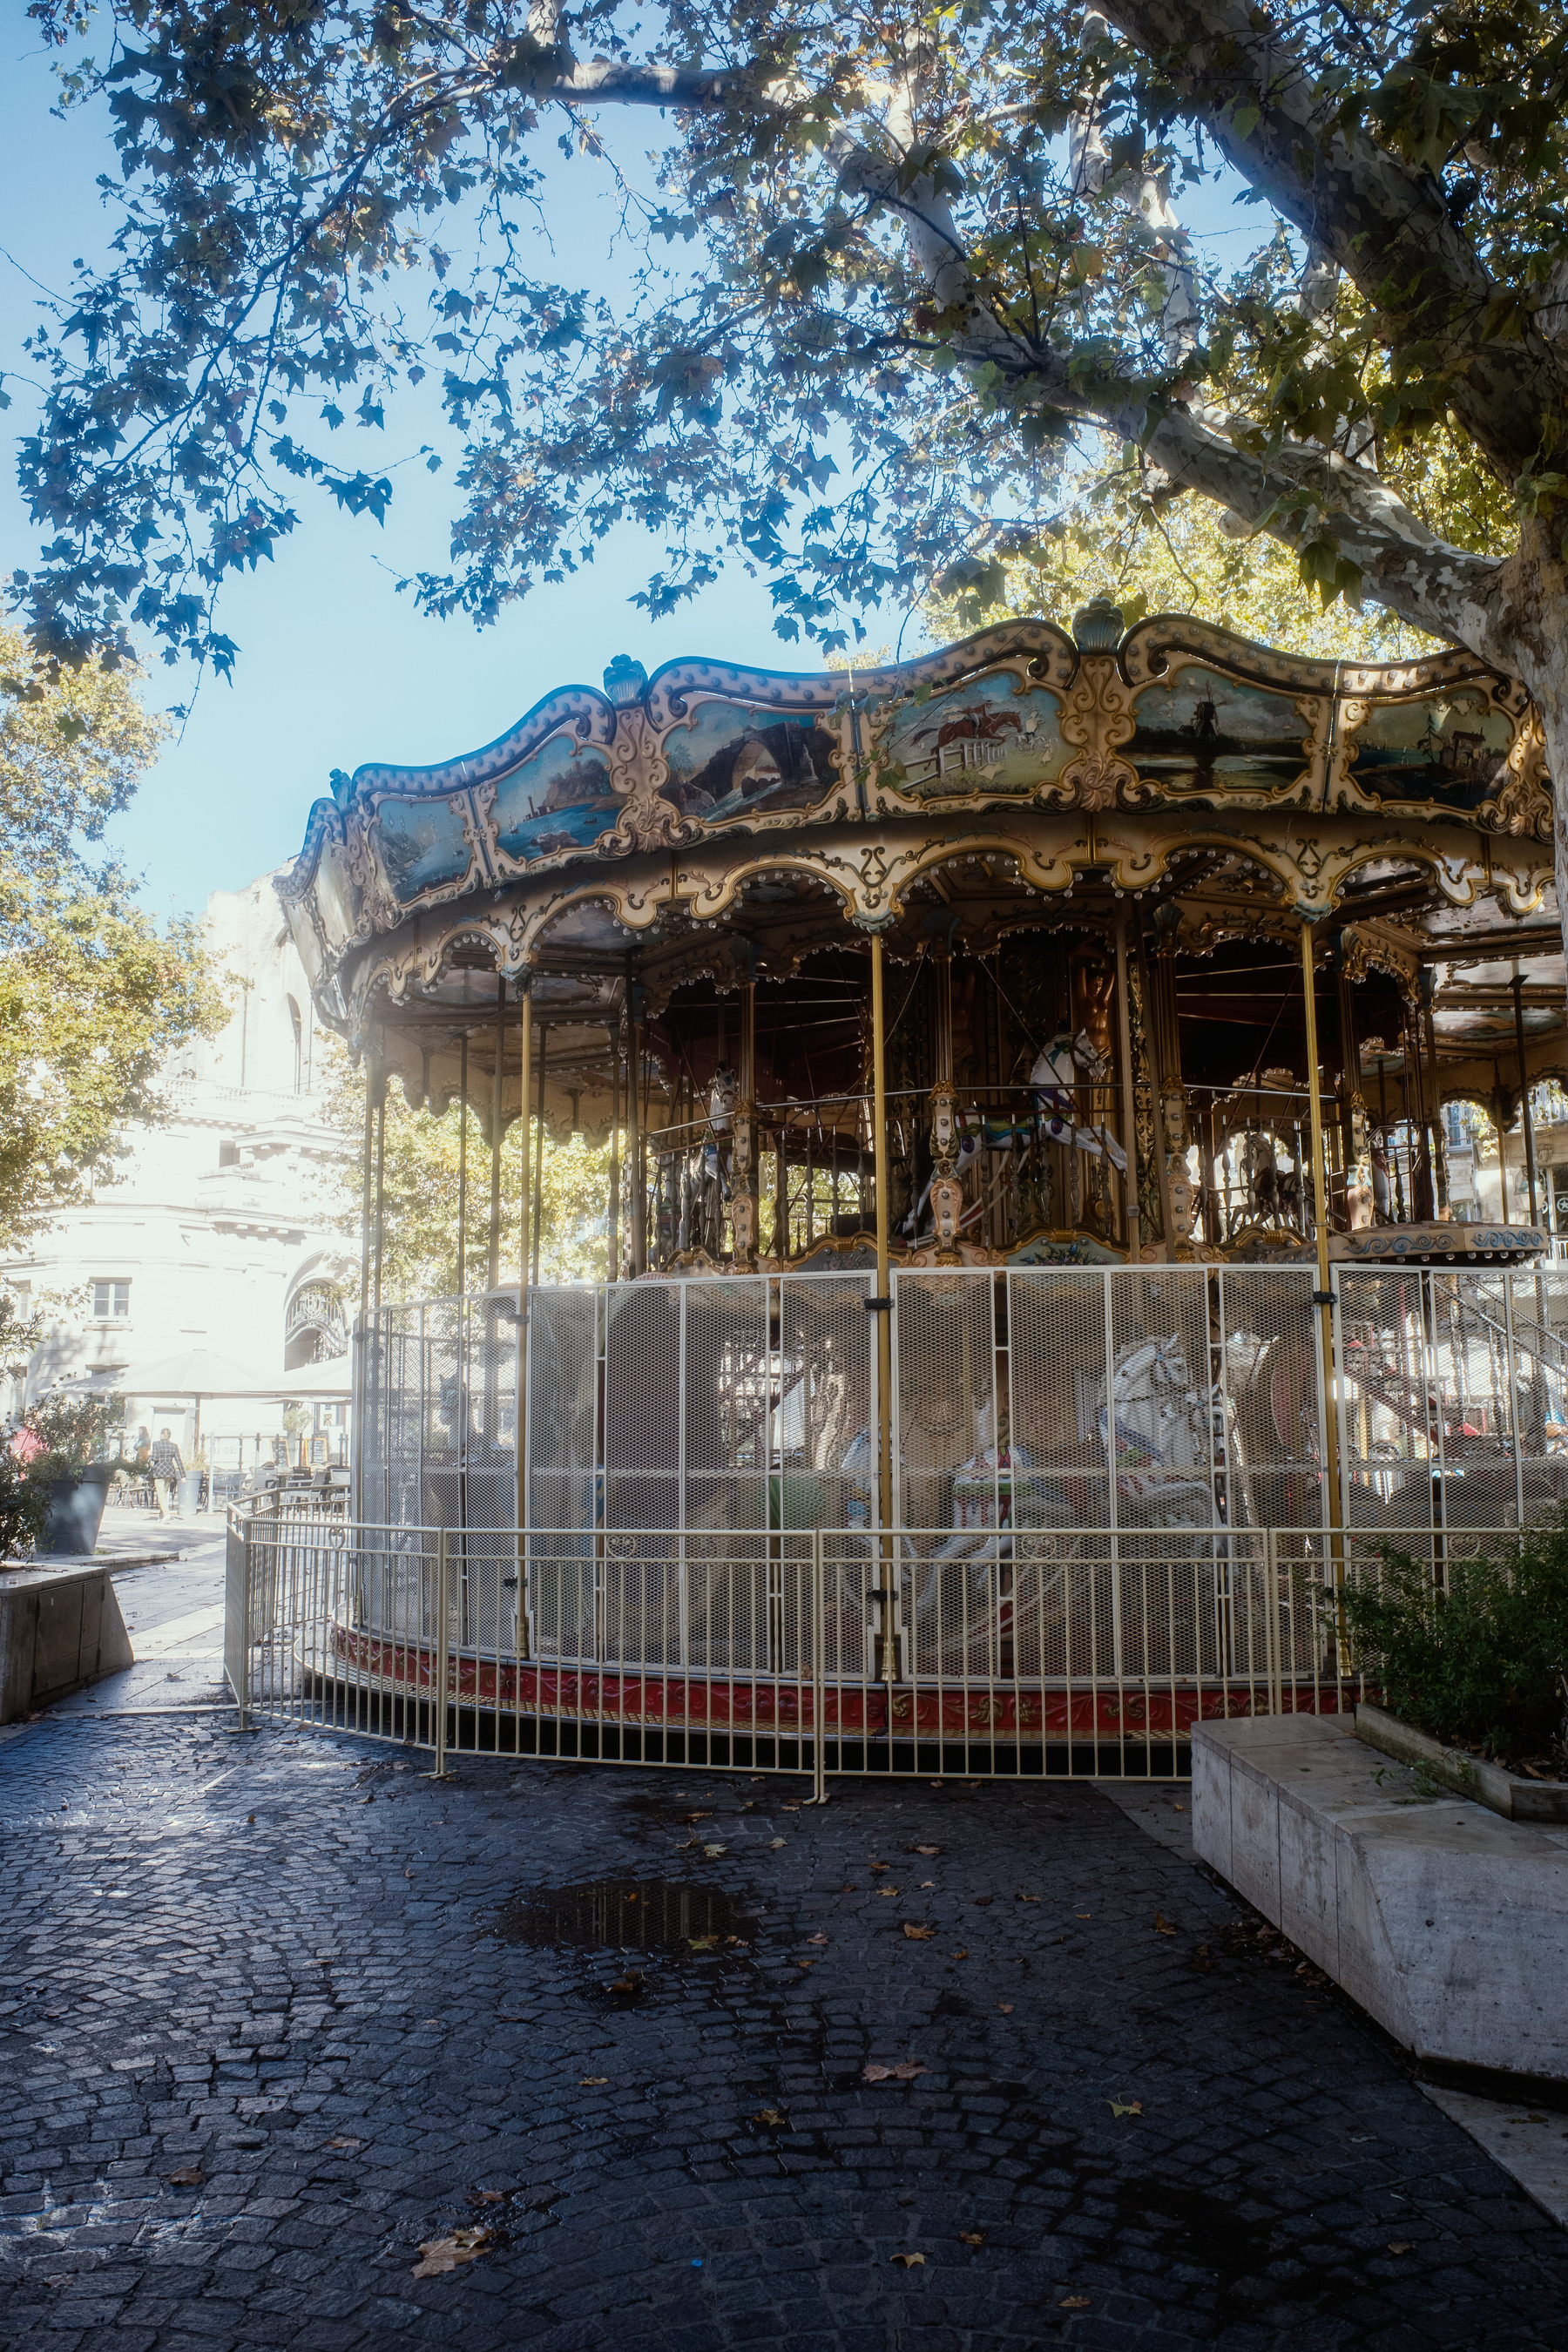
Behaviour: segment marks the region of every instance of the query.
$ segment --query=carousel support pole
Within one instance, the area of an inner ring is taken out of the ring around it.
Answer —
[[[643,1113],[642,1076],[645,991],[636,983],[628,987],[627,1001],[629,1013],[628,1088],[630,1109],[628,1145],[631,1181],[631,1268],[634,1278],[647,1270],[647,1171]]]
[[[373,1055],[365,1056],[365,1115],[362,1190],[362,1236],[359,1313],[355,1336],[357,1359],[353,1370],[354,1423],[353,1435],[352,1516],[356,1524],[363,1524],[364,1437],[368,1401],[370,1355],[369,1332],[375,1117],[380,1063]]]
[[[879,1520],[884,1532],[881,1546],[881,1679],[889,1684],[897,1680],[897,1649],[894,1617],[895,1549],[889,1531],[893,1521],[891,1301],[889,1223],[890,1188],[887,1125],[885,1007],[882,939],[873,931],[870,940],[873,1049],[873,1145],[875,1162],[876,1265],[877,1296],[871,1304],[876,1324],[879,1428]]]
[[[1126,1248],[1129,1265],[1141,1263],[1141,1249],[1134,1076],[1131,1050],[1127,947],[1125,914],[1117,913],[1115,928],[1116,972],[1121,1088],[1121,1139],[1128,1166],[1122,1182]]]
[[[488,1289],[493,1293],[500,1284],[503,1060],[505,1038],[505,978],[498,975],[494,1080],[492,1088],[490,1197],[488,1274]]]
[[[1522,1015],[1522,979],[1516,961],[1512,982],[1522,1134],[1531,1225],[1538,1223],[1538,1188],[1532,1119],[1525,1051],[1525,1034]]]
[[[1313,1168],[1314,1221],[1318,1284],[1313,1302],[1319,1311],[1322,1374],[1323,1451],[1328,1477],[1330,1522],[1336,1534],[1341,1526],[1335,1359],[1332,1322],[1333,1299],[1329,1276],[1326,1156],[1318,1053],[1313,927],[1303,918],[1301,929],[1306,1047]],[[1334,1545],[1333,1570],[1336,1587],[1343,1581],[1342,1547]]]
[[[545,1097],[547,1047],[547,1031],[542,1020],[540,1026],[539,1063],[533,1180],[533,1195],[531,1230],[531,1285],[537,1289],[540,1280],[542,1222],[542,1182],[545,1138]]]
[[[367,1364],[379,1413],[385,1404],[385,1354],[382,1335],[382,1307],[384,1227],[384,1196],[385,1139],[387,1083],[384,1066],[376,1090],[376,1138],[374,1216],[371,1339],[367,1352]],[[381,1508],[383,1519],[389,1516],[385,1507],[384,1475],[385,1452],[381,1456],[384,1470]]]
[[[520,1655],[524,1648],[528,1621],[526,1546],[523,1533],[528,1524],[529,1486],[529,1381],[531,1295],[530,1286],[531,1228],[530,1104],[532,1042],[531,972],[525,970],[521,979],[520,1095],[521,1153],[519,1286],[520,1298],[516,1470],[519,1540],[518,1633]]]
[[[737,942],[742,959],[740,997],[738,1096],[731,1131],[731,1203],[732,1262],[736,1271],[755,1269],[759,1237],[758,1140],[755,1102],[755,958],[749,941]]]
[[[943,914],[931,949],[934,1082],[931,1089],[930,1143],[934,1168],[929,1197],[938,1263],[960,1264],[958,1239],[963,1214],[963,1188],[956,1171],[957,1133],[957,1099],[953,1083],[952,977],[953,936],[959,919]]]
[[[608,1195],[606,1280],[614,1282],[620,1278],[620,1081],[621,1025],[619,1013],[608,1027],[611,1121]]]
[[[466,1295],[468,1139],[468,1043],[466,1030],[460,1040],[459,1072],[459,1139],[458,1220],[458,1296],[460,1301]]]
[[[1447,1139],[1445,1132],[1441,1087],[1435,1033],[1434,1003],[1435,990],[1433,973],[1424,966],[1418,976],[1426,1056],[1430,1083],[1429,1151],[1434,1181],[1436,1214],[1439,1219],[1447,1220],[1449,1206],[1447,1168]]]
[[[1413,1067],[1415,1083],[1415,1124],[1413,1129],[1407,1121],[1407,1131],[1412,1137],[1412,1211],[1417,1223],[1433,1220],[1436,1205],[1432,1177],[1431,1139],[1426,1100],[1426,1079],[1420,1047],[1420,1026],[1418,1007],[1409,1008],[1405,1030],[1405,1056],[1407,1067]],[[1421,1150],[1418,1160],[1413,1145],[1415,1133],[1421,1137]]]
[[[1163,1229],[1163,1261],[1174,1264],[1176,1257],[1176,1242],[1171,1192],[1165,1131],[1165,1084],[1160,1048],[1159,1024],[1156,1021],[1147,964],[1140,939],[1137,955],[1145,1014],[1146,1038],[1151,1062],[1152,1102],[1152,1124]]]

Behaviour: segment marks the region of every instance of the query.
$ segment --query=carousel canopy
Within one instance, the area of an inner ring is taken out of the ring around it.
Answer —
[[[481,1120],[519,1112],[519,996],[529,990],[550,1126],[605,1133],[628,1024],[642,1024],[644,1115],[658,1120],[683,1087],[694,1101],[724,1055],[723,997],[757,981],[758,1100],[858,1092],[864,1080],[864,955],[873,931],[892,959],[916,964],[935,944],[993,963],[998,994],[1026,934],[1105,940],[1119,912],[1132,913],[1176,963],[1183,1075],[1215,1087],[1301,1054],[1291,986],[1301,923],[1321,924],[1359,1004],[1363,1085],[1399,1080],[1415,1023],[1426,1023],[1444,1095],[1491,1100],[1517,1072],[1520,1032],[1531,1078],[1563,1066],[1563,966],[1552,876],[1552,800],[1537,718],[1521,687],[1462,652],[1373,667],[1298,660],[1186,618],[1153,618],[1126,634],[1113,607],[1093,605],[1068,635],[1045,621],[1009,623],[910,664],[801,677],[685,659],[647,677],[635,662],[612,663],[603,690],[570,686],[547,696],[495,744],[434,768],[364,765],[311,809],[300,858],[279,888],[322,1017],[357,1046],[381,1054],[413,1101],[441,1108],[463,1080]]]

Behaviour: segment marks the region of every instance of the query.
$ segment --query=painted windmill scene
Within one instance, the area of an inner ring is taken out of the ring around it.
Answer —
[[[922,799],[969,794],[976,791],[1028,793],[1055,780],[1067,761],[1059,727],[1060,706],[1054,693],[1037,687],[1020,693],[1012,675],[1000,672],[969,683],[949,695],[906,702],[896,709],[890,730],[889,781]]]
[[[1127,753],[1142,776],[1184,792],[1279,793],[1300,782],[1310,761],[1300,710],[1291,697],[1230,679],[1205,667],[1186,666],[1173,677],[1144,689],[1136,699],[1136,730]]]

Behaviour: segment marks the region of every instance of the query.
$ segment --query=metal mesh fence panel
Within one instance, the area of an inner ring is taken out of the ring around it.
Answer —
[[[1216,1469],[1223,1465],[1226,1517],[1232,1527],[1307,1526],[1322,1520],[1326,1507],[1321,1335],[1310,1296],[1317,1286],[1315,1268],[1224,1268],[1212,1282],[1215,1300],[1211,1353]]]
[[[893,1276],[895,1514],[903,1526],[995,1528],[998,1514],[996,1335],[996,1280],[989,1269],[897,1272]]]
[[[1110,1524],[1110,1472],[1104,1410],[1108,1345],[1106,1279],[1100,1274],[1052,1269],[1028,1269],[1011,1272],[1007,1280],[1007,1322],[1013,1447],[1011,1517],[1015,1527],[1086,1527]]]
[[[770,1475],[770,1518],[784,1529],[869,1522],[873,1514],[875,1431],[873,1406],[874,1322],[864,1303],[873,1291],[870,1276],[782,1277],[777,1284],[777,1380]]]
[[[1419,1268],[1398,1268],[1386,1271],[1344,1271],[1339,1276],[1338,1342],[1341,1372],[1346,1521],[1352,1528],[1430,1525],[1433,1472],[1439,1465],[1434,1437],[1436,1413],[1428,1351],[1431,1292]]]
[[[1568,1501],[1568,1269],[1552,1266],[1537,1269],[1518,1267],[1509,1270],[1514,1354],[1515,1433],[1519,1454],[1519,1483],[1522,1518],[1528,1525]]]
[[[598,1340],[604,1307],[597,1288],[561,1286],[531,1291],[527,1346],[526,1443],[529,1459],[526,1554],[533,1650],[540,1657],[574,1659],[595,1654],[595,1528],[601,1496]]]
[[[465,1302],[465,1446],[466,1507],[463,1523],[471,1529],[514,1528],[518,1522],[517,1402],[519,1316],[516,1293],[500,1291],[471,1297]]]

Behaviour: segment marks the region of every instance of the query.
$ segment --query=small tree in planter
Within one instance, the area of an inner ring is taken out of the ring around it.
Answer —
[[[78,1399],[52,1396],[38,1400],[26,1410],[7,1450],[12,1461],[21,1463],[21,1484],[37,1523],[32,1547],[43,1554],[91,1553],[96,1544],[109,1485],[122,1465],[117,1449],[108,1456],[102,1452],[110,1432],[119,1430],[119,1402],[99,1397]]]

